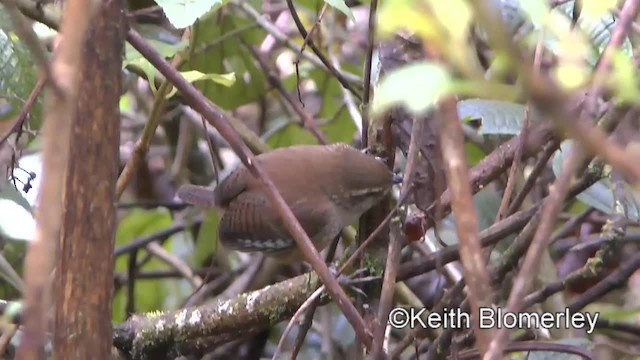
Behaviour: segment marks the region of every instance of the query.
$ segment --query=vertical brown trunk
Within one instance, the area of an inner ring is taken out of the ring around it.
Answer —
[[[77,69],[81,74],[76,118],[72,121],[69,162],[65,182],[63,223],[60,240],[54,287],[56,307],[54,345],[54,357],[58,359],[110,359],[112,339],[112,303],[114,263],[113,254],[116,221],[114,203],[115,184],[118,176],[120,123],[119,102],[121,91],[121,69],[126,27],[124,15],[124,2],[120,0],[108,0],[103,2],[92,23],[84,51],[84,69]]]

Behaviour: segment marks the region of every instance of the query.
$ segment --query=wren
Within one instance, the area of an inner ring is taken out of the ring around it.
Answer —
[[[354,223],[361,215],[384,197],[399,178],[392,173],[381,160],[366,154],[346,144],[340,143],[329,145],[303,145],[281,148],[256,156],[254,160],[261,165],[272,181],[318,251],[323,250],[345,227]],[[242,163],[212,191],[207,188],[193,185],[184,185],[178,191],[178,197],[187,203],[207,207],[215,206],[224,210],[219,225],[219,239],[226,248],[243,252],[259,252],[284,262],[302,260],[301,253],[265,193],[261,181],[253,176]]]

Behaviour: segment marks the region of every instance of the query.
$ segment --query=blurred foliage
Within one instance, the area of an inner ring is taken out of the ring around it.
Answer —
[[[29,51],[25,44],[21,41],[13,30],[12,22],[3,6],[0,6],[0,122],[13,120],[19,113],[30,94],[37,81],[38,73]],[[33,107],[30,116],[29,124],[31,128],[38,129],[41,122],[41,113],[42,101],[38,101]]]

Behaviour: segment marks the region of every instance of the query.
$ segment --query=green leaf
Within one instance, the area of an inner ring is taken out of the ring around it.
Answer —
[[[155,94],[156,91],[155,82],[157,71],[155,67],[135,49],[127,42],[125,49],[125,59],[123,62],[123,68],[127,66],[134,66],[139,68],[146,76],[149,82],[150,87]],[[165,58],[170,58],[180,51],[186,48],[188,44],[185,40],[175,44],[167,43],[163,41],[148,39],[149,43]]]
[[[128,212],[118,225],[116,233],[116,245],[122,245],[130,242],[137,238],[157,232],[171,225],[173,221],[169,212],[164,209],[144,210],[135,209]],[[136,311],[144,312],[165,309],[165,300],[170,288],[176,281],[161,280],[163,281],[144,281],[136,283],[135,294]],[[113,306],[113,321],[123,321],[126,302],[126,289],[122,288],[115,296]],[[154,258],[145,264],[140,271],[170,269],[167,265]],[[116,271],[125,274],[128,268],[129,256],[121,256],[116,261]],[[142,259],[146,252],[143,247],[138,253],[138,259]],[[164,248],[169,247],[167,239]]]
[[[193,253],[193,260],[195,265],[202,265],[206,259],[216,252],[217,247],[219,215],[217,209],[209,209],[206,214],[203,222],[200,227],[197,238],[195,251]]]
[[[266,80],[264,72],[257,66],[254,58],[241,41],[243,41],[250,46],[257,46],[264,40],[266,33],[255,25],[251,20],[222,12],[218,12],[199,20],[193,27],[193,33],[191,47],[193,51],[190,59],[181,67],[180,71],[196,70],[206,74],[215,74],[234,73],[236,77],[235,83],[229,87],[209,81],[193,84],[209,99],[224,110],[233,110],[242,105],[254,102],[266,94]]]
[[[637,86],[638,84],[638,78],[635,66],[633,63],[632,59],[619,49],[615,49],[613,55],[612,61],[613,69],[611,75],[608,79],[610,88],[615,91],[617,97],[615,100],[624,103],[637,103],[640,99],[640,91]]]
[[[454,85],[454,81],[448,71],[442,66],[438,64],[430,62],[418,62],[392,71],[382,78],[375,92],[371,110],[375,114],[379,114],[392,106],[399,105],[404,105],[410,111],[415,114],[422,114],[428,110],[442,97],[451,93]]]
[[[309,132],[298,125],[291,122],[284,118],[280,118],[275,121],[273,121],[270,128],[265,135],[267,145],[272,148],[285,147],[302,144],[318,144],[317,139]]]
[[[467,141],[465,144],[465,153],[470,166],[474,166],[478,164],[487,154],[479,147],[475,144]]]
[[[174,27],[181,29],[192,25],[200,18],[211,11],[215,11],[227,3],[229,0],[154,0],[163,10],[168,19]]]
[[[221,74],[204,74],[195,70],[191,70],[193,71],[181,72],[181,73],[184,78],[191,83],[198,81],[210,80],[214,82],[222,85],[228,87],[232,86],[236,82],[235,73]],[[174,86],[171,91],[165,97],[169,98],[174,95],[178,91]]]
[[[609,179],[605,178],[600,180],[584,191],[575,197],[579,200],[607,214],[615,214],[615,208],[613,190],[613,184]],[[623,195],[620,200],[626,205],[627,211],[627,217],[632,221],[640,219],[640,192],[626,183],[622,190]],[[553,171],[556,177],[559,176],[564,159],[571,150],[572,141],[566,141],[561,144],[561,148],[554,157],[552,165]]]
[[[154,93],[157,91],[155,83],[157,72],[156,68],[134,48],[127,42],[125,49],[125,59],[123,62],[123,68],[127,66],[134,66],[140,69],[146,76],[149,82],[150,87]],[[186,41],[182,41],[172,44],[159,40],[147,39],[154,49],[156,49],[163,57],[168,58],[172,57],[180,51],[186,48],[188,44]]]
[[[327,4],[335,8],[345,14],[350,20],[355,21],[355,18],[352,11],[351,10],[346,4],[344,0],[324,0]]]
[[[331,143],[340,142],[352,143],[356,130],[357,130],[352,118],[347,109],[344,102],[344,96],[342,88],[338,81],[331,75],[321,69],[315,68],[310,70],[308,75],[315,83],[317,90],[318,98],[322,101],[316,119],[330,120],[320,126],[320,130],[325,134]],[[350,69],[348,64],[343,64],[343,71],[359,71],[359,69]],[[293,83],[289,91],[295,91],[295,86]]]
[[[525,106],[520,104],[503,101],[479,99],[468,99],[459,101],[457,106],[460,119],[470,118],[471,119],[481,119],[481,125],[478,133],[485,135],[515,135],[520,133],[524,124],[525,110]],[[540,115],[533,111],[529,112],[530,122],[538,121]]]

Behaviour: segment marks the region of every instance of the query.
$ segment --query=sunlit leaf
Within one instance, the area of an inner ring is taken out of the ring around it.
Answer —
[[[198,71],[192,70],[193,71],[181,72],[181,73],[184,78],[191,83],[199,81],[209,80],[227,87],[231,86],[235,83],[236,79],[234,73],[222,74],[205,74]],[[174,86],[171,91],[165,97],[169,98],[174,95],[178,91]]]
[[[554,70],[555,77],[560,85],[564,88],[569,90],[576,89],[581,87],[587,83],[589,79],[590,73],[589,69],[584,65],[564,63],[560,63]]]
[[[442,97],[452,92],[454,83],[448,71],[442,66],[436,63],[424,62],[420,62],[405,66],[391,72],[384,76],[376,90],[372,105],[372,109],[373,113],[378,114],[391,106],[398,105],[405,105],[409,111],[418,114],[423,113],[429,109]]]
[[[638,78],[635,65],[633,63],[632,59],[620,50],[616,49],[613,55],[612,61],[613,69],[610,76],[607,78],[609,87],[615,91],[617,96],[616,100],[623,102],[638,102],[640,99],[640,92],[638,89]]]
[[[383,2],[379,14],[377,28],[383,35],[392,35],[401,30],[406,30],[411,32],[415,32],[418,36],[428,39],[444,41],[439,35],[437,20],[432,15],[425,11],[417,11],[416,5],[420,5],[421,0],[396,0]]]
[[[459,39],[467,36],[472,17],[472,11],[466,1],[460,0],[450,0],[446,1],[434,0],[429,0],[428,3],[439,22],[448,32],[454,39]]]
[[[519,3],[522,9],[528,16],[535,28],[539,29],[542,28],[548,17],[550,12],[550,9],[546,1],[542,0],[519,0]]]

